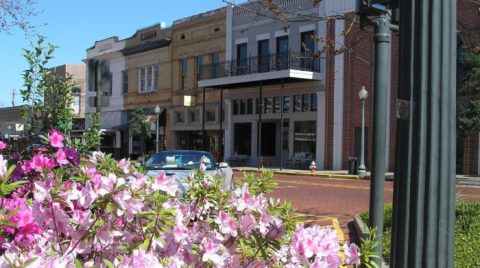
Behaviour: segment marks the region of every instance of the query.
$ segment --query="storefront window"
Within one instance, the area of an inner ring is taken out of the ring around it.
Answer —
[[[311,111],[317,111],[317,94],[311,94]]]
[[[240,114],[242,115],[246,114],[246,100],[242,99],[238,102],[240,102]]]
[[[239,114],[238,107],[238,100],[233,100],[233,115],[237,115]]]
[[[313,159],[315,157],[316,139],[316,121],[302,121],[300,122],[295,122],[294,127],[294,157],[309,158]]]
[[[294,112],[301,112],[302,110],[302,100],[301,95],[295,95],[294,98]]]
[[[266,98],[265,99],[265,113],[272,113],[273,109],[273,101],[272,97],[268,97]]]
[[[290,110],[290,97],[288,96],[284,96],[283,99],[283,111],[285,112],[289,112]]]
[[[311,95],[310,94],[306,94],[302,96],[303,100],[302,111],[305,112],[309,112],[310,110],[310,99]]]
[[[274,97],[273,101],[274,103],[274,107],[273,112],[276,113],[280,113],[280,105],[281,107],[280,101],[280,97]]]

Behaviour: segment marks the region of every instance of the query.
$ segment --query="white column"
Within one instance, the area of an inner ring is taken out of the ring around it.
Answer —
[[[334,77],[334,114],[333,137],[333,169],[336,170],[341,169],[342,165],[343,129],[343,119],[344,97],[344,55],[345,54],[341,53],[335,56]],[[336,48],[341,48],[344,43],[344,38],[343,34],[344,28],[344,20],[335,20],[335,38]]]
[[[225,130],[225,135],[224,154],[224,158],[227,159],[231,157],[233,153],[233,132],[232,111],[232,101],[230,100],[225,99],[225,117],[226,121]]]
[[[326,123],[326,95],[325,91],[319,91],[315,94],[317,94],[317,98],[316,131],[316,166],[318,170],[324,170],[325,154],[325,145]]]

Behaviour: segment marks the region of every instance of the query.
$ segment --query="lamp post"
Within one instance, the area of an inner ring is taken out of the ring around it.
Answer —
[[[361,146],[360,163],[358,173],[359,176],[364,177],[367,175],[366,169],[364,161],[364,149],[365,143],[364,145],[365,122],[365,118],[364,120],[365,114],[365,102],[368,96],[368,92],[365,88],[365,86],[362,86],[362,88],[359,92],[359,96],[361,103]]]
[[[161,111],[160,107],[157,104],[154,110],[154,111],[156,115],[156,152],[160,151],[159,150],[159,115]]]

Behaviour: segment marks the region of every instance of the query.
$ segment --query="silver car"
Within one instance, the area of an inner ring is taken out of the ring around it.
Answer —
[[[181,191],[186,191],[183,183],[187,178],[191,172],[192,169],[198,169],[201,163],[205,164],[207,174],[212,175],[218,175],[223,178],[223,190],[233,190],[234,186],[233,179],[233,171],[226,162],[216,163],[210,153],[204,151],[184,150],[174,150],[172,151],[164,151],[153,154],[145,163],[145,166],[147,170],[146,176],[153,177],[157,177],[162,171],[168,176],[174,176],[178,183]]]

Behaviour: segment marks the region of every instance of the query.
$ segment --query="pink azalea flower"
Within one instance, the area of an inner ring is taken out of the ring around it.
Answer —
[[[7,146],[7,144],[5,142],[1,141],[0,142],[0,150],[2,150],[6,148]]]
[[[163,267],[159,262],[158,258],[153,253],[147,252],[141,247],[139,247],[139,249],[134,250],[129,262],[126,266],[127,267],[149,268],[152,267]]]
[[[3,155],[0,155],[0,179],[4,177],[6,174],[8,170],[7,167],[7,160],[3,158]]]
[[[186,227],[182,226],[176,226],[175,228],[174,226],[173,233],[174,239],[177,243],[181,241],[182,241],[188,237],[188,230]]]
[[[58,164],[62,166],[69,164],[69,162],[66,155],[65,151],[61,149],[59,149],[56,153],[56,159]]]
[[[349,265],[354,265],[352,264],[359,265],[360,263],[360,253],[357,246],[353,243],[349,246],[346,244],[343,245],[344,252],[346,259],[346,264]]]
[[[240,221],[239,225],[241,234],[246,237],[250,237],[249,236],[251,233],[256,227],[256,222],[255,217],[254,217],[250,214],[246,214],[245,216],[244,214],[240,220]]]
[[[202,162],[199,167],[199,171],[201,172],[205,172],[206,170],[206,165]]]
[[[52,169],[55,165],[54,161],[50,158],[41,154],[37,154],[39,155],[34,156],[32,160],[32,164],[34,168],[37,172],[43,172],[43,170],[47,168]]]
[[[205,262],[212,261],[214,264],[219,265],[223,265],[224,261],[224,257],[223,256],[219,254],[219,252],[221,248],[221,244],[215,242],[211,239],[203,238],[202,243],[202,248],[204,251],[204,253],[202,257],[202,261]]]
[[[176,181],[173,177],[168,177],[163,173],[162,173],[156,177],[154,182],[152,185],[152,189],[155,191],[160,190],[165,192],[169,195],[171,196],[175,196],[178,190],[178,185]]]
[[[121,159],[118,163],[118,167],[122,170],[124,174],[128,174],[130,171],[130,164],[131,164],[130,160],[125,159]]]
[[[49,140],[51,146],[57,148],[61,148],[64,146],[63,141],[64,137],[63,136],[60,132],[56,130],[52,130],[50,134]]]
[[[224,234],[228,234],[232,236],[232,237],[236,237],[237,233],[238,223],[233,220],[230,215],[222,211],[221,210],[218,216],[218,217],[215,221],[219,226],[220,232]]]

